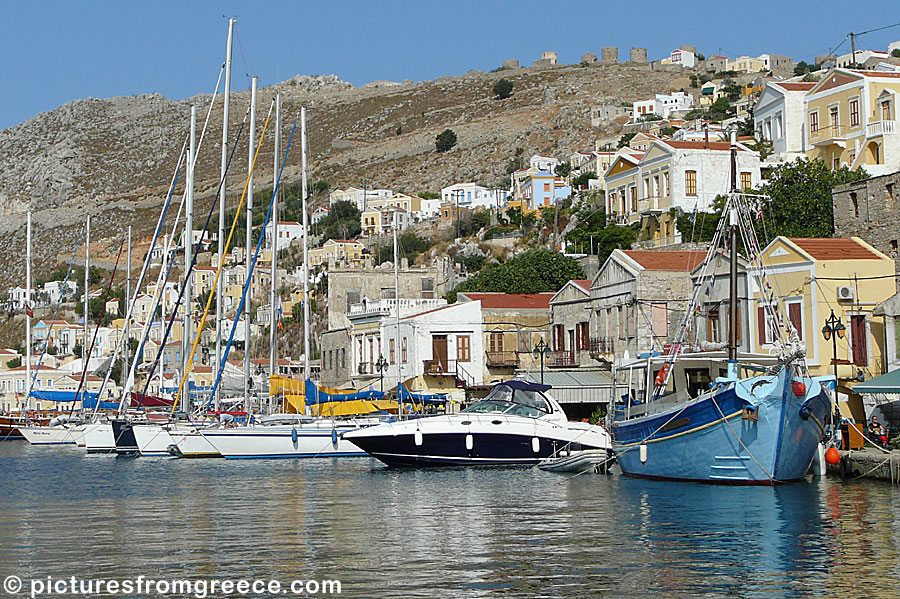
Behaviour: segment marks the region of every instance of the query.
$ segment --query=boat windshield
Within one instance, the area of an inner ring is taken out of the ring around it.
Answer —
[[[551,412],[551,408],[545,398],[538,391],[515,390],[505,385],[497,385],[485,399],[461,411],[469,413],[487,413],[513,415],[534,418],[539,418]]]

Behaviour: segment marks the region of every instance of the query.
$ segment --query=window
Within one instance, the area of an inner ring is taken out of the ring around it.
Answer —
[[[470,339],[471,339],[469,335],[457,335],[457,362],[469,362],[471,353]]]
[[[654,337],[664,338],[668,338],[668,323],[667,304],[663,303],[653,303],[651,306],[651,323]]]
[[[491,352],[503,352],[503,332],[490,332],[489,347]]]
[[[434,298],[434,278],[422,278],[421,281],[421,290],[422,298],[429,299]]]
[[[885,188],[886,200],[890,201],[894,201],[894,183],[886,183]]]
[[[852,359],[854,365],[861,366],[868,366],[868,357],[866,337],[866,319],[865,315],[851,315],[850,319]]]
[[[766,315],[766,306],[760,305],[757,312],[758,320],[758,336],[760,345],[767,345],[773,343],[776,337],[776,333],[774,329],[774,324]]]
[[[697,196],[697,175],[696,171],[690,170],[685,171],[685,194],[688,196]]]
[[[667,170],[663,175],[663,190],[662,195],[667,197],[669,193],[669,173]]]
[[[550,183],[545,183],[543,184],[544,192],[546,193],[550,192]]]
[[[838,106],[834,105],[829,107],[829,124],[832,129],[837,130],[839,126],[839,113]],[[836,134],[836,131],[832,132]]]
[[[853,216],[858,219],[859,216],[859,210],[857,192],[850,192],[850,198],[852,206]]]
[[[803,340],[802,306],[800,301],[789,301],[785,302],[788,314],[788,319],[796,331],[800,339]]]
[[[720,314],[718,308],[710,309],[707,315],[707,341],[715,343],[720,340],[719,325],[720,321],[719,320]]]
[[[351,305],[360,303],[360,290],[347,290],[346,294],[347,302],[347,309]]]
[[[577,350],[587,350],[589,347],[588,322],[581,322],[576,324],[576,338]]]
[[[624,321],[624,311],[622,306],[617,306],[617,335],[619,339],[624,339],[625,324]]]
[[[553,326],[553,348],[557,351],[565,351],[565,328],[563,324],[558,324]]]
[[[741,190],[747,191],[752,188],[752,178],[750,172],[741,172],[740,175]]]
[[[849,125],[852,127],[858,126],[860,123],[859,110],[859,98],[852,98],[849,102]]]
[[[345,355],[345,349],[341,347],[340,352],[340,365],[341,369],[346,368]]]
[[[631,206],[631,212],[638,212],[637,193],[637,186],[633,184],[630,188]]]
[[[395,363],[395,339],[391,338],[389,341],[389,363],[394,366]]]
[[[818,111],[813,111],[809,113],[809,123],[810,133],[815,133],[819,131]]]
[[[401,362],[404,364],[408,362],[408,337],[403,337],[401,341]]]

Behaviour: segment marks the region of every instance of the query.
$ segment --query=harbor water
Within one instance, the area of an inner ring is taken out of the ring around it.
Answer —
[[[341,580],[342,597],[659,597],[732,595],[736,597],[900,597],[900,490],[886,483],[820,480],[771,488],[747,488],[647,481],[612,475],[563,476],[532,469],[472,469],[416,470],[390,469],[369,458],[240,461],[88,456],[73,446],[33,447],[23,442],[3,442],[0,447],[3,498],[0,507],[0,580],[14,574],[24,579],[77,577],[87,579],[165,578]]]

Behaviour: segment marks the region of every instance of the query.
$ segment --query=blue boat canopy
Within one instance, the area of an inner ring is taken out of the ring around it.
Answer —
[[[551,389],[551,385],[540,384],[518,379],[513,379],[499,383],[499,385],[506,385],[515,390],[532,391],[544,392]]]
[[[403,403],[445,403],[447,400],[447,396],[442,394],[433,394],[412,392],[408,391],[402,383],[399,385],[400,393],[400,398]]]
[[[383,399],[384,393],[373,389],[349,394],[332,394],[319,390],[312,380],[306,380],[305,389],[305,402],[309,405],[323,403],[363,400],[376,400]]]

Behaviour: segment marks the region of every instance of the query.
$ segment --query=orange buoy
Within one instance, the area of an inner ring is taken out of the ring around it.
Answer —
[[[793,393],[798,397],[802,397],[806,395],[806,385],[801,381],[792,381],[792,387]]]
[[[830,447],[825,454],[825,458],[826,462],[830,465],[835,465],[839,463],[841,458],[838,450],[834,447]]]

